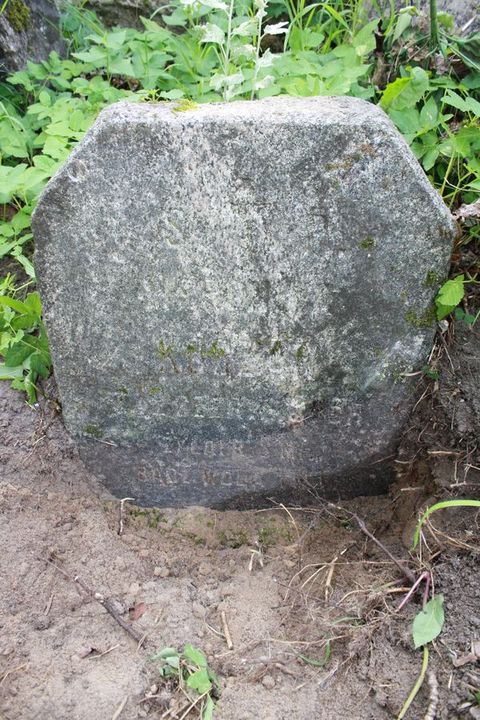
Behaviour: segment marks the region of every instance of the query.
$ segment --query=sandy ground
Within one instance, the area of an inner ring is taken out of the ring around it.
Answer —
[[[142,509],[125,503],[123,534],[119,534],[119,500],[111,497],[84,468],[52,402],[33,410],[3,382],[0,388],[0,720],[124,720],[183,717],[189,702],[175,685],[163,681],[151,656],[166,646],[182,649],[189,642],[206,653],[211,668],[220,676],[221,691],[214,716],[218,720],[306,720],[310,718],[380,720],[396,717],[420,670],[421,652],[412,650],[411,621],[420,606],[419,596],[400,613],[395,610],[409,585],[396,566],[360,530],[347,511],[358,513],[370,530],[399,558],[409,559],[408,547],[419,508],[439,497],[480,496],[474,448],[476,403],[465,402],[478,358],[478,335],[471,333],[461,344],[461,373],[456,365],[455,343],[450,348],[441,389],[430,382],[408,429],[399,456],[399,480],[388,496],[358,499],[343,504],[344,512],[327,507],[319,500],[317,507],[300,509],[276,507],[260,512],[221,512],[202,509]],[[478,589],[479,519],[475,511],[455,510],[437,515],[421,560],[410,557],[412,571],[432,566],[436,591],[445,594],[446,628],[432,648],[430,665],[440,686],[435,718],[480,718],[479,708],[472,703],[473,691],[480,689],[480,674],[474,659],[456,668],[480,635],[480,595]],[[111,602],[115,612],[145,638],[141,647],[98,602],[73,581],[76,576]],[[426,718],[427,707],[435,696],[426,680],[407,718]],[[220,620],[224,612],[234,649],[228,649]],[[196,706],[185,717],[198,717]]]

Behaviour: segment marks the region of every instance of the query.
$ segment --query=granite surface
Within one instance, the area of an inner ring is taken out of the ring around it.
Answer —
[[[39,62],[48,58],[50,52],[55,51],[61,55],[65,53],[65,45],[60,35],[59,25],[60,23],[59,12],[54,0],[9,0],[8,4],[2,8],[0,15],[0,75],[22,69],[26,66],[27,61]]]
[[[149,504],[256,505],[266,497],[294,497],[315,488],[322,495],[374,492],[388,483],[391,456],[414,395],[403,375],[424,364],[434,336],[433,298],[447,271],[454,231],[452,219],[398,132],[380,109],[355,98],[280,98],[261,101],[203,105],[182,112],[173,104],[118,104],[103,111],[89,133],[46,187],[35,213],[36,267],[66,426],[81,442],[85,460],[115,493]]]

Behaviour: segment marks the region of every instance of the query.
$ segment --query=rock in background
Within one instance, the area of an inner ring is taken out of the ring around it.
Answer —
[[[140,16],[150,17],[156,11],[158,21],[161,9],[168,5],[168,0],[122,0],[118,2],[111,0],[90,0],[86,6],[95,11],[107,26],[138,26]],[[472,18],[476,18],[475,22],[468,26],[468,32],[478,29],[480,25],[480,0],[438,0],[438,9],[442,12],[448,12],[454,16],[457,30],[459,30],[469,22]],[[428,12],[429,0],[421,0],[418,4],[423,11]],[[415,0],[409,2],[397,0],[396,4],[398,8],[415,3]]]
[[[471,33],[480,27],[480,0],[438,0],[438,8],[439,12],[446,12],[451,14],[454,18],[457,31],[459,31],[469,23],[467,33]],[[429,3],[428,0],[422,0],[419,7],[426,12],[428,12]]]
[[[28,60],[35,61],[40,61],[48,57],[50,52],[55,51],[62,55],[64,44],[60,36],[59,25],[59,12],[53,0],[9,0],[0,17],[0,73],[11,72],[24,68]]]
[[[168,5],[168,0],[122,0],[118,1],[106,0],[91,0],[87,5],[88,8],[95,11],[99,17],[107,26],[112,27],[117,25],[127,27],[134,27],[142,25],[138,19],[142,16],[149,18],[152,14]],[[160,11],[155,18],[160,21]]]

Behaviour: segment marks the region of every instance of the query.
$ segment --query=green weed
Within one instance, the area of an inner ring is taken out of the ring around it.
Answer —
[[[442,501],[431,506],[423,513],[418,522],[415,531],[412,544],[412,549],[416,548],[419,542],[421,533],[422,526],[431,515],[439,510],[456,507],[471,507],[480,508],[480,500],[466,499],[460,499],[456,500],[452,500]]]
[[[438,637],[444,627],[444,600],[443,595],[437,595],[425,604],[423,608],[414,618],[412,629],[412,636],[415,649],[422,648],[423,655],[420,673],[408,697],[397,716],[397,720],[402,720],[405,716],[423,683],[427,672],[429,657],[428,644]],[[418,546],[421,536],[421,530],[423,525],[432,514],[440,510],[456,507],[471,507],[480,508],[480,500],[458,499],[439,502],[427,508],[420,517],[415,530],[412,546],[412,550]],[[420,583],[423,577],[430,574],[426,571],[417,581],[413,589]]]
[[[180,652],[173,648],[167,647],[151,656],[149,660],[156,663],[160,677],[166,680],[174,680],[182,691],[190,699],[191,709],[195,706],[199,707],[202,720],[212,720],[215,708],[215,699],[220,695],[220,688],[217,676],[209,667],[205,655],[190,644],[186,644],[184,650]]]

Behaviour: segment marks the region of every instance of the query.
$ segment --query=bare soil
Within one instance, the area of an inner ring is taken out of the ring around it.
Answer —
[[[385,720],[397,716],[420,670],[421,652],[412,648],[411,623],[421,604],[419,595],[399,613],[395,610],[409,587],[397,566],[361,531],[348,512],[355,512],[395,556],[408,561],[414,573],[432,567],[436,591],[445,594],[446,628],[431,649],[431,666],[439,685],[436,715],[427,715],[427,706],[436,699],[427,680],[406,718],[480,718],[472,696],[480,687],[479,665],[468,655],[472,642],[480,638],[478,551],[480,544],[479,515],[473,510],[448,510],[433,516],[421,560],[408,551],[419,509],[442,497],[480,497],[478,447],[480,420],[478,331],[459,330],[456,337],[440,339],[433,359],[441,371],[441,382],[420,381],[418,403],[398,456],[399,478],[387,496],[360,498],[342,504],[344,511],[319,503],[307,509],[276,507],[261,512],[221,512],[202,509],[143,509],[125,502],[123,534],[119,534],[119,500],[114,498],[86,471],[52,401],[33,409],[3,382],[0,387],[0,720],[128,720],[184,717],[189,704],[181,690],[162,681],[151,655],[168,645],[181,649],[188,642],[207,653],[210,666],[220,676],[221,692],[214,717],[220,720],[302,720],[313,719]],[[73,579],[77,577],[112,603],[115,612],[145,638],[141,646]],[[234,647],[229,651],[222,629],[220,613],[224,612]],[[197,717],[198,705],[186,717]]]

